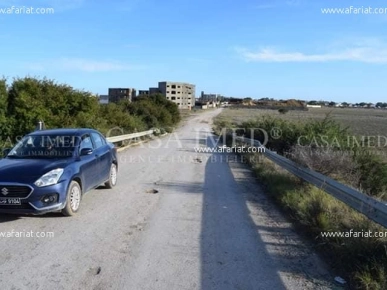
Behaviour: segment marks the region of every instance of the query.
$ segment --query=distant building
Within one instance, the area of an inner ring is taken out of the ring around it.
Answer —
[[[319,105],[311,105],[307,104],[306,107],[311,108],[320,108],[323,106]]]
[[[195,85],[187,83],[181,82],[175,82],[165,81],[163,82],[159,82],[158,87],[159,92],[169,100],[177,104],[180,109],[191,109],[195,104]]]
[[[109,98],[109,102],[113,102],[116,103],[122,100],[126,100],[131,101],[136,97],[136,90],[133,88],[109,88],[108,91]]]
[[[201,95],[199,101],[202,102],[217,102],[218,100],[221,96],[217,94],[205,94],[203,90],[201,93]]]
[[[149,94],[160,94],[161,92],[159,88],[157,87],[152,87],[150,88],[149,89]]]
[[[138,96],[150,95],[148,94],[150,94],[149,90],[139,90],[138,92]]]
[[[99,103],[102,104],[108,104],[109,102],[109,95],[99,95]]]

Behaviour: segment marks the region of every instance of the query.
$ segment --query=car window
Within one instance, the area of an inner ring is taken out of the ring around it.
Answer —
[[[87,134],[87,135],[82,136],[82,142],[81,140],[79,151],[80,151],[85,148],[89,148],[93,149],[93,146],[90,135]]]
[[[104,144],[104,142],[100,134],[96,133],[91,133],[92,136],[95,144],[96,148],[99,148],[103,146]]]
[[[74,151],[75,144],[75,140],[74,136],[56,135],[41,135],[37,136],[31,135],[33,136],[26,136],[13,148],[8,156],[12,158],[63,158],[72,156]]]
[[[103,135],[99,135],[101,136],[101,139],[104,146],[105,144],[106,146],[107,142],[104,136]]]

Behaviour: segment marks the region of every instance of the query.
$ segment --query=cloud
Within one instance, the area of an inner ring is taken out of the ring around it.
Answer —
[[[54,60],[39,62],[35,62],[24,64],[24,67],[31,70],[40,71],[54,70],[71,71],[94,72],[101,72],[124,71],[128,71],[133,70],[144,69],[144,66],[132,65],[116,61],[101,61],[93,60],[78,58],[61,58],[63,59]]]
[[[239,47],[234,50],[247,62],[328,62],[347,61],[369,63],[387,64],[387,45],[379,43],[373,43],[373,45],[367,45],[367,41],[364,41],[346,48],[337,49],[323,53],[316,54],[300,52],[285,52],[270,48],[263,48],[256,51]]]

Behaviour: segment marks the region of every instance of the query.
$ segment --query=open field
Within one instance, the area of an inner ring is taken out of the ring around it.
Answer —
[[[219,120],[230,121],[234,123],[238,123],[264,115],[269,115],[281,118],[286,120],[298,122],[304,122],[313,119],[323,119],[328,113],[335,120],[340,123],[344,127],[348,127],[351,132],[355,135],[364,136],[387,136],[387,110],[375,109],[367,109],[335,108],[311,108],[307,111],[290,111],[284,115],[275,110],[245,109],[233,109],[232,107],[224,110],[217,118]]]

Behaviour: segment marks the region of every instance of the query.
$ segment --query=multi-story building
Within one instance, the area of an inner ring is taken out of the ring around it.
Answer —
[[[200,99],[198,99],[202,102],[215,102],[215,103],[219,101],[220,95],[216,94],[205,94],[203,90],[201,93]]]
[[[181,82],[171,82],[165,81],[163,82],[159,82],[158,87],[160,93],[166,97],[166,99],[171,101],[177,104],[180,109],[191,109],[195,104],[195,85],[187,83]]]
[[[136,90],[133,88],[109,88],[108,91],[109,98],[109,102],[114,102],[116,103],[122,100],[126,100],[131,101],[136,97]]]
[[[151,95],[156,94],[160,94],[161,92],[159,88],[157,87],[153,87],[149,88],[149,94],[153,94]]]
[[[138,92],[138,96],[146,96],[150,94],[149,90],[139,90]]]

